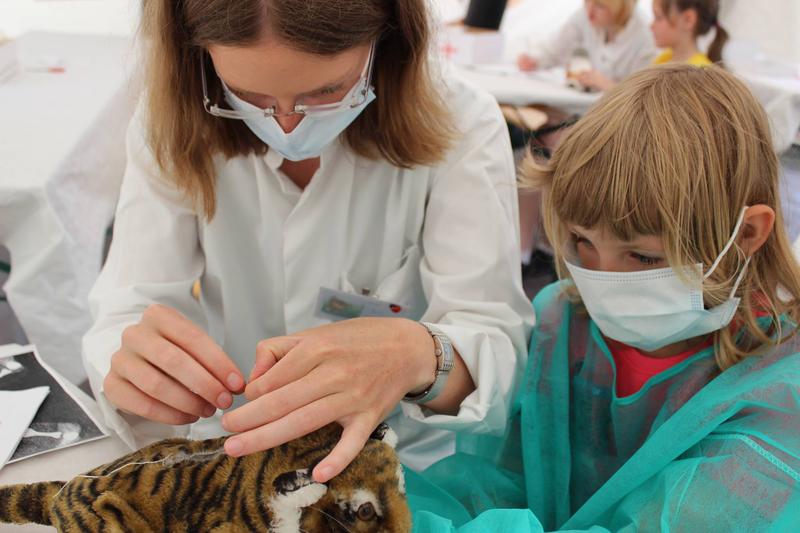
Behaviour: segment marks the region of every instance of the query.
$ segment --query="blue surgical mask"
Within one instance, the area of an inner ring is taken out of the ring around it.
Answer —
[[[223,87],[226,100],[233,110],[248,114],[249,118],[242,119],[256,136],[286,159],[293,161],[300,161],[316,157],[348,127],[375,98],[373,88],[369,88],[365,99],[357,106],[349,106],[333,111],[304,116],[292,132],[286,134],[274,117],[254,116],[262,111],[257,107],[239,98],[223,83]],[[357,90],[362,90],[362,83],[357,83],[342,101],[350,101]]]
[[[750,258],[746,260],[726,301],[710,309],[705,309],[702,288],[703,280],[709,277],[732,246],[744,219],[745,207],[740,216],[730,239],[709,270],[703,275],[701,264],[684,267],[688,284],[681,279],[673,268],[628,272],[605,272],[588,270],[567,262],[567,267],[585,305],[592,319],[606,337],[650,353],[671,344],[710,333],[726,327],[735,315],[740,299],[735,294],[748,266]]]

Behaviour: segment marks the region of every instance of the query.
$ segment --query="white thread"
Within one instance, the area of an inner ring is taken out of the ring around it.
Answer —
[[[137,462],[133,462],[125,464],[104,475],[96,475],[80,474],[65,483],[56,494],[54,498],[58,497],[67,485],[78,478],[93,479],[101,479],[111,476],[124,469],[130,466],[136,466],[154,464],[161,464],[167,467],[172,467],[178,463],[190,460],[199,459],[203,461],[208,461],[215,457],[224,453],[224,448],[220,448],[215,450],[190,454],[183,453],[171,454],[159,460],[153,461]]]
[[[220,449],[209,451],[197,452],[189,454],[183,453],[183,452],[165,457],[162,461],[165,466],[170,467],[174,466],[176,464],[186,461],[203,462],[207,462],[223,454],[224,452],[224,448],[218,448]]]
[[[156,461],[142,462],[136,462],[128,463],[119,467],[111,472],[110,473],[98,476],[83,474],[76,475],[74,478],[66,482],[56,494],[54,498],[58,497],[64,489],[68,485],[73,481],[78,478],[95,479],[99,479],[103,478],[108,477],[129,466],[152,464],[162,463],[171,456],[166,457],[168,458]]]

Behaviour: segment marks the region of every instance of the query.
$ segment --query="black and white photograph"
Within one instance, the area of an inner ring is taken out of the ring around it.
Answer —
[[[20,391],[42,386],[50,387],[50,391],[10,459],[8,464],[47,452],[98,439],[106,436],[99,426],[77,400],[64,388],[59,380],[41,362],[34,351],[28,349],[16,355],[0,358],[0,391]]]

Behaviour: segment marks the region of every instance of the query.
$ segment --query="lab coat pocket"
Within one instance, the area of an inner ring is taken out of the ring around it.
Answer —
[[[421,255],[418,245],[413,245],[405,250],[399,262],[400,267],[381,277],[379,272],[370,278],[380,280],[372,286],[358,281],[358,276],[353,272],[342,273],[340,277],[340,289],[342,293],[356,295],[351,298],[361,298],[370,297],[363,302],[371,302],[363,312],[361,316],[401,316],[418,320],[424,312],[426,307],[426,301],[420,280],[419,267]],[[386,303],[388,309],[392,309],[393,313],[384,313],[378,309],[382,309],[381,303]]]
[[[377,285],[373,295],[380,300],[391,302],[404,306],[410,310],[410,315],[416,320],[420,319],[424,313],[427,306],[427,301],[424,294],[420,277],[420,262],[422,256],[419,245],[413,245],[404,252],[399,268],[385,276]]]

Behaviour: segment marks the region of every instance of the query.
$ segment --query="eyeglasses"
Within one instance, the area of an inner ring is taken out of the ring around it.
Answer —
[[[285,113],[278,113],[275,105],[267,108],[258,108],[254,106],[252,111],[242,111],[222,108],[217,104],[210,101],[208,94],[208,89],[204,58],[201,57],[201,63],[200,67],[203,93],[203,104],[206,112],[217,117],[229,119],[241,119],[280,117],[294,115],[319,115],[330,114],[362,105],[367,100],[371,84],[376,43],[374,40],[371,46],[367,62],[358,81],[352,87],[341,101],[323,104],[310,104],[296,103],[292,111]]]

